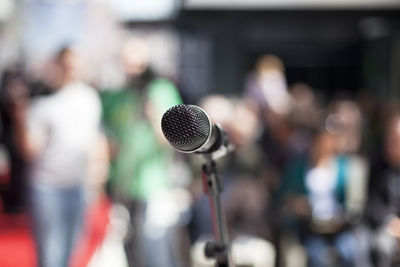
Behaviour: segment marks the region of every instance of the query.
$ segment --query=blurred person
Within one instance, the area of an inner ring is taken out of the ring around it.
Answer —
[[[282,165],[281,172],[277,175],[282,177],[291,162],[308,154],[309,149],[312,143],[313,133],[317,127],[321,119],[322,113],[320,106],[319,100],[311,87],[305,83],[294,83],[291,87],[289,91],[292,101],[292,107],[287,117],[287,121],[289,129],[286,143],[286,150],[288,155]],[[283,261],[284,266],[306,266],[306,254],[305,250],[299,241],[296,233],[289,231],[282,231],[279,219],[278,218],[275,232],[276,234],[278,251],[280,255],[279,259]],[[275,196],[279,195],[281,183],[287,183],[277,178]],[[298,208],[306,208],[306,201],[300,198]],[[280,210],[280,206],[279,201],[274,201],[276,210]]]
[[[282,182],[280,192],[283,203],[283,222],[287,230],[298,234],[301,242],[305,246],[308,257],[308,263],[309,267],[318,266],[356,266],[358,240],[352,231],[350,223],[347,219],[346,202],[346,189],[351,178],[347,168],[348,164],[347,158],[336,153],[336,140],[334,135],[325,129],[316,131],[309,153],[289,165]]]
[[[396,266],[400,263],[399,254],[400,248],[399,244],[400,240],[400,154],[400,113],[396,112],[389,116],[385,129],[382,147],[382,151],[375,153],[371,159],[372,164],[370,173],[369,190],[368,216],[369,222],[374,232],[373,237],[373,256],[375,262],[379,267]]]
[[[287,88],[284,65],[281,59],[274,55],[263,55],[257,62],[255,71],[247,77],[245,88],[245,95],[257,103],[262,112],[269,111],[277,115],[284,115],[288,113],[291,107],[291,100]]]
[[[3,205],[6,212],[22,212],[25,206],[26,179],[27,164],[14,139],[16,127],[12,118],[13,103],[13,99],[21,97],[28,93],[27,83],[23,74],[18,68],[5,71],[1,79],[0,94],[0,119],[2,126],[2,130],[0,134],[0,143],[4,144],[4,146],[9,157],[10,163],[9,169],[10,173],[10,177],[8,185],[4,194]]]
[[[346,208],[353,220],[360,220],[364,215],[367,200],[368,172],[369,167],[367,159],[361,154],[362,135],[363,117],[360,109],[356,103],[350,100],[333,101],[329,107],[330,113],[326,121],[326,129],[335,136],[336,149],[338,154],[346,159],[347,163],[347,171],[349,175],[348,185],[345,192],[347,200],[346,204]]]
[[[263,128],[260,140],[260,144],[266,154],[271,161],[271,165],[275,168],[274,172],[279,173],[283,170],[287,162],[292,156],[292,148],[290,142],[290,138],[292,133],[292,129],[289,123],[288,118],[289,113],[292,108],[292,100],[287,88],[287,84],[285,74],[285,67],[283,61],[277,56],[268,54],[263,56],[257,61],[255,70],[249,74],[246,80],[243,98],[251,100],[262,121]]]
[[[15,137],[20,150],[30,165],[29,180],[30,206],[33,222],[34,235],[37,247],[38,257],[38,266],[65,267],[69,265],[71,252],[74,248],[82,226],[82,222],[85,205],[85,181],[91,147],[98,137],[101,109],[100,102],[95,90],[84,83],[80,80],[78,68],[79,58],[75,51],[69,47],[64,47],[57,53],[52,64],[52,68],[46,73],[45,80],[54,91],[51,95],[35,98],[30,104],[26,96],[16,96],[13,101],[14,105],[12,114],[16,129]]]
[[[232,153],[227,172],[233,176],[230,182],[230,187],[227,191],[227,204],[226,204],[228,224],[231,230],[232,237],[239,235],[250,235],[255,236],[269,240],[273,240],[272,227],[273,217],[268,216],[272,214],[270,198],[271,192],[274,188],[276,183],[274,175],[271,171],[271,161],[260,147],[259,140],[262,127],[261,120],[253,106],[251,101],[244,99],[238,99],[234,102],[235,108],[233,115],[235,119],[232,124],[230,134],[231,142],[235,145],[235,149]]]
[[[331,113],[327,119],[328,130],[336,134],[337,136],[336,140],[338,152],[344,154],[355,154],[359,152],[361,144],[361,140],[362,116],[360,109],[355,102],[349,100],[333,101],[329,108]]]
[[[271,241],[272,240],[271,225],[272,218],[267,215],[272,215],[272,212],[268,212],[270,201],[270,192],[268,192],[268,188],[256,177],[242,177],[236,177],[235,181],[227,189],[227,193],[225,198],[226,202],[226,214],[229,231],[229,235],[232,239],[244,235],[261,238]]]
[[[180,252],[175,251],[176,244],[177,206],[173,202],[174,195],[170,195],[174,182],[171,170],[175,166],[174,156],[175,152],[165,140],[161,131],[161,117],[167,109],[182,102],[181,98],[175,85],[167,79],[158,77],[149,64],[150,52],[146,37],[130,37],[125,41],[121,54],[126,76],[126,83],[119,88],[112,90],[107,90],[102,93],[102,101],[104,110],[103,121],[110,144],[111,156],[110,185],[110,191],[115,201],[120,202],[129,210],[130,217],[131,232],[125,241],[125,250],[129,266],[179,266],[179,258]]]
[[[245,85],[244,98],[250,100],[253,104],[260,120],[258,143],[262,149],[265,159],[264,175],[267,189],[271,195],[275,195],[281,182],[280,178],[289,161],[297,155],[301,150],[301,146],[306,146],[304,140],[297,140],[296,131],[292,125],[289,117],[292,111],[293,103],[292,97],[289,93],[285,75],[285,67],[283,61],[278,57],[274,55],[264,55],[257,61],[255,70],[248,75]],[[271,239],[277,248],[277,259],[279,262],[282,253],[279,248],[280,240],[280,226],[276,216],[269,216],[269,223],[272,223],[271,234]],[[268,209],[274,211],[280,210],[276,201],[271,201]]]
[[[356,254],[356,265],[364,267],[371,266],[372,263],[370,258],[371,246],[369,230],[365,222],[365,214],[367,206],[368,195],[369,163],[367,159],[362,153],[362,144],[363,138],[362,131],[365,121],[360,108],[354,101],[348,100],[340,100],[332,102],[328,108],[330,113],[326,120],[326,129],[335,136],[335,140],[337,153],[346,163],[345,169],[348,177],[344,194],[346,199],[345,206],[346,214],[348,223],[351,224],[351,231],[356,236],[358,243]]]
[[[311,142],[311,133],[312,129],[315,129],[317,123],[320,119],[319,116],[321,116],[321,110],[319,106],[319,102],[316,95],[313,90],[308,84],[304,83],[296,83],[291,86],[290,93],[292,100],[292,108],[288,115],[288,119],[290,124],[293,129],[289,141],[296,155],[299,155],[306,152]]]
[[[298,127],[304,127],[313,128],[316,121],[313,117],[317,115],[316,112],[318,112],[318,100],[316,95],[310,85],[300,82],[292,85],[289,92],[293,101],[292,104],[292,111],[290,115],[294,119],[292,119]]]

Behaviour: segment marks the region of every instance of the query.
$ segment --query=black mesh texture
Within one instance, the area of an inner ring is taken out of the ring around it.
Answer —
[[[178,105],[171,108],[163,115],[161,123],[162,130],[166,138],[176,149],[187,152],[195,150],[201,147],[207,140],[210,133],[211,122],[205,113],[199,107],[188,105]]]

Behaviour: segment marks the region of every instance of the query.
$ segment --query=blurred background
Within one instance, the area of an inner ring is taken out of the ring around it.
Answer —
[[[400,266],[400,0],[212,0],[0,0],[0,266],[90,266],[187,267],[214,266],[212,260],[204,257],[204,243],[213,236],[208,199],[202,188],[201,174],[202,156],[176,153],[161,134],[161,117],[168,108],[181,103],[200,105],[227,133],[236,150],[217,162],[224,184],[223,203],[236,266],[318,267],[345,266]]]

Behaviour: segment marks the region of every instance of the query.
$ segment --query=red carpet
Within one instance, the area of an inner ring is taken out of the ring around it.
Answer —
[[[36,267],[36,258],[34,245],[28,216],[26,214],[12,215],[0,213],[0,267]],[[96,248],[102,243],[108,222],[108,213],[111,206],[107,198],[101,198],[99,201],[89,208],[86,221],[86,225],[84,233],[72,261],[71,267],[83,267],[87,265]]]
[[[103,242],[105,235],[106,230],[109,220],[109,211],[111,206],[109,200],[104,197],[92,206],[88,211],[86,222],[85,233],[80,241],[72,260],[71,267],[85,267],[89,262],[97,247]]]
[[[25,215],[6,215],[2,214],[0,217],[0,266],[5,267],[34,267],[35,265],[36,259],[32,235],[30,230],[28,217]]]

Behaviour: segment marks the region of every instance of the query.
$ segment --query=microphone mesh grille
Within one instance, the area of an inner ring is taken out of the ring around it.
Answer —
[[[178,150],[186,152],[191,152],[201,147],[207,140],[210,133],[211,123],[208,117],[204,111],[196,106],[187,105],[178,105],[171,108],[163,115],[161,123],[162,130],[166,138],[171,144],[174,147]]]

